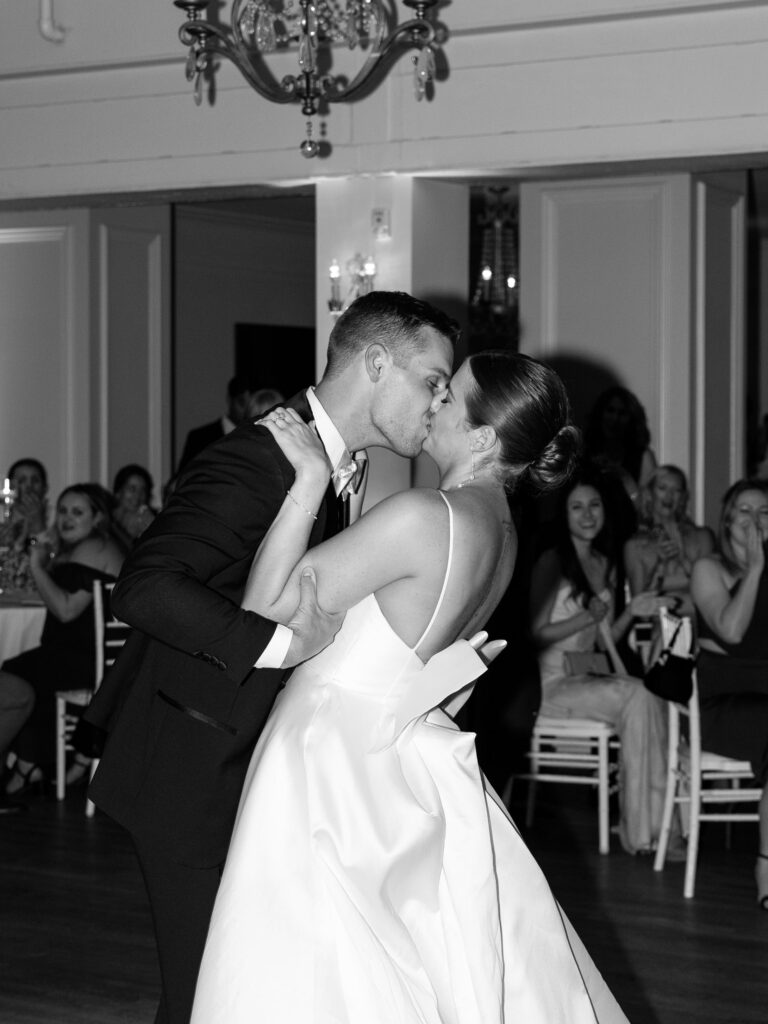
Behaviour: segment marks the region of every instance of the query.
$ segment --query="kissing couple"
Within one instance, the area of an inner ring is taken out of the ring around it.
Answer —
[[[508,496],[560,486],[570,473],[579,446],[564,387],[555,373],[529,357],[505,352],[473,355],[452,375],[456,325],[439,310],[404,293],[374,292],[357,299],[338,319],[331,333],[326,370],[320,383],[255,423],[244,425],[206,449],[183,470],[171,499],[128,557],[113,595],[113,613],[136,628],[87,715],[110,734],[89,794],[96,804],[130,830],[150,897],[163,981],[157,1024],[500,1024],[517,1019],[532,1024],[620,1024],[627,1021],[551,894],[541,871],[479,769],[472,735],[459,731],[451,717],[500,645],[476,637],[510,583],[518,547]],[[426,450],[440,470],[439,489],[412,489],[387,498],[347,527],[359,470],[351,456],[378,444],[408,458]]]

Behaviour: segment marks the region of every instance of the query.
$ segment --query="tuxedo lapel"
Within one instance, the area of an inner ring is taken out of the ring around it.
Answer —
[[[336,509],[338,528],[339,532],[349,526],[350,516],[349,500],[344,498],[340,495],[336,498],[334,490],[334,498]],[[331,490],[333,490],[333,484],[331,484]]]

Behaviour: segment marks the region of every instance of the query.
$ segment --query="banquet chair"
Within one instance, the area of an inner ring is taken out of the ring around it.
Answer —
[[[674,810],[679,807],[688,809],[688,836],[683,896],[691,899],[694,894],[701,822],[715,821],[730,822],[758,821],[758,811],[735,810],[737,806],[759,801],[762,790],[756,786],[750,762],[735,759],[702,750],[699,700],[696,673],[694,669],[692,695],[687,704],[668,703],[669,726],[667,783],[661,832],[654,862],[654,871],[662,871],[664,866]],[[704,809],[708,804],[718,809],[710,811]],[[682,725],[687,722],[687,740]],[[748,786],[742,786],[742,782],[753,782]]]
[[[510,776],[504,789],[503,802],[509,808],[514,779],[528,780],[526,827],[532,826],[537,784],[544,782],[584,785],[597,789],[599,850],[601,854],[609,853],[609,796],[615,791],[618,768],[613,753],[618,750],[619,740],[611,726],[599,721],[581,718],[559,719],[539,715],[534,727],[528,757],[530,766],[529,771]]]
[[[93,586],[93,603],[95,630],[95,685],[93,689],[85,688],[56,691],[56,795],[58,800],[64,800],[66,785],[66,754],[74,750],[71,741],[73,732],[83,710],[88,704],[103,678],[106,671],[114,662],[130,631],[130,627],[113,616],[110,609],[110,598],[114,584],[95,580]],[[90,818],[94,813],[94,804],[86,799],[86,815]],[[91,779],[99,761],[93,758],[89,772]]]

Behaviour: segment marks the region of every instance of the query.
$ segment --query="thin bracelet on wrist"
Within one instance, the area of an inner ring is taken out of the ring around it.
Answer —
[[[296,499],[289,489],[286,492],[287,497],[300,509],[314,520],[317,522],[318,516]]]

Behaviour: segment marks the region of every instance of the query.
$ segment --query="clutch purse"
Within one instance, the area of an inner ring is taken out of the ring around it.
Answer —
[[[608,656],[604,653],[593,651],[566,651],[564,655],[564,667],[567,676],[579,676],[584,675],[600,677],[614,675]]]

